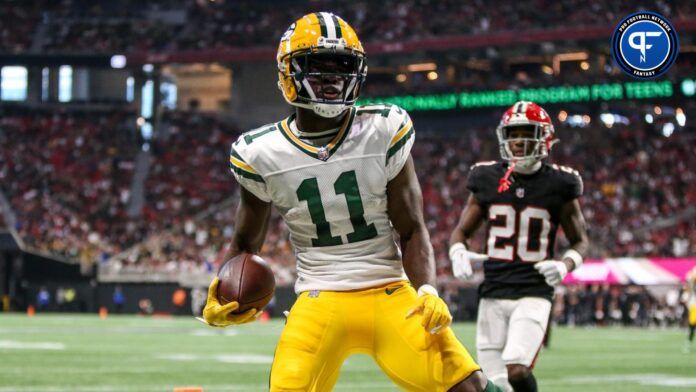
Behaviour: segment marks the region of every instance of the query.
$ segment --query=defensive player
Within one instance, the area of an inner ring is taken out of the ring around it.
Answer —
[[[503,162],[484,162],[474,165],[469,173],[467,187],[471,192],[457,226],[451,234],[449,254],[456,278],[464,280],[472,277],[471,261],[484,261],[484,280],[479,289],[480,299],[477,326],[477,348],[478,360],[487,376],[498,385],[506,386],[506,378],[515,392],[538,390],[532,370],[548,324],[554,285],[558,285],[567,273],[580,265],[588,247],[584,220],[578,200],[582,192],[582,180],[576,171],[565,167],[543,163],[555,141],[552,122],[545,110],[531,102],[518,102],[505,112],[496,130]],[[486,223],[486,254],[479,254],[469,250],[468,241],[480,225]],[[571,247],[559,258],[554,257],[555,235],[560,222]]]
[[[336,382],[342,362],[352,353],[361,352],[371,355],[387,375],[402,388],[412,391],[487,391],[500,390],[488,381],[449,327],[452,319],[446,304],[436,292],[433,253],[423,219],[421,192],[410,153],[415,137],[412,123],[406,111],[392,105],[354,106],[367,72],[364,50],[353,29],[344,20],[330,13],[311,13],[294,22],[282,37],[278,51],[279,86],[287,102],[296,107],[295,115],[242,135],[231,147],[231,168],[242,189],[231,249],[232,256],[243,252],[258,253],[264,241],[272,204],[279,211],[288,226],[297,259],[296,303],[291,309],[276,350],[270,378],[270,391],[330,391]],[[204,319],[215,327],[254,321],[254,308],[241,315],[230,314],[240,306],[235,302],[222,306],[214,299],[218,280],[212,281]],[[392,226],[400,235],[400,248],[393,239]]]
[[[691,352],[693,344],[694,337],[696,330],[696,266],[687,273],[685,281],[685,290],[684,292],[685,298],[684,302],[688,311],[689,334],[688,339],[685,343],[683,351],[687,353]]]

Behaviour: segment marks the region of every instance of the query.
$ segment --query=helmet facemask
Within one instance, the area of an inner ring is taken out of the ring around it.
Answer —
[[[543,159],[547,157],[552,143],[552,133],[549,128],[549,124],[530,122],[526,124],[518,124],[502,125],[498,127],[497,132],[501,157],[507,161],[514,161],[517,168],[523,170],[532,168]]]
[[[297,93],[297,98],[291,104],[300,107],[313,110],[314,113],[322,117],[331,118],[337,117],[356,102],[363,82],[367,73],[366,60],[364,54],[354,50],[341,49],[334,46],[328,48],[313,48],[309,50],[289,54],[278,63],[282,65],[279,71],[292,79]]]

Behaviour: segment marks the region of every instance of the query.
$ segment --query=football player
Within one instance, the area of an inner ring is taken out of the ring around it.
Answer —
[[[231,257],[241,252],[258,253],[263,244],[272,204],[288,225],[297,260],[296,301],[291,310],[276,349],[270,377],[270,391],[329,391],[334,387],[343,360],[357,351],[370,354],[384,371],[398,386],[410,391],[499,391],[484,375],[449,327],[452,317],[436,289],[433,252],[423,219],[422,196],[410,154],[415,135],[409,115],[399,107],[386,105],[355,106],[367,69],[364,50],[352,27],[334,14],[322,12],[308,14],[292,24],[282,37],[277,54],[279,86],[286,101],[296,109],[290,117],[244,134],[232,145],[230,162],[233,174],[242,187],[231,249]],[[256,309],[233,315],[239,304],[235,302],[221,306],[214,297],[219,280],[213,280],[203,318],[211,325],[224,326],[253,321]],[[394,243],[392,227],[400,234],[400,246]]]
[[[686,274],[684,296],[684,302],[687,308],[688,312],[689,335],[683,349],[684,353],[689,353],[691,351],[696,330],[696,267],[694,267]]]
[[[479,288],[480,298],[477,325],[477,359],[492,382],[515,391],[537,391],[537,385],[532,370],[548,324],[554,287],[562,281],[566,274],[579,266],[588,247],[585,225],[578,199],[582,193],[582,181],[576,170],[543,162],[555,142],[553,125],[547,112],[535,103],[522,101],[516,103],[505,112],[496,131],[503,162],[484,162],[474,165],[469,173],[467,187],[471,192],[458,224],[451,234],[449,253],[455,276],[463,281],[472,278],[472,262],[484,262],[484,279]],[[485,254],[478,254],[469,248],[468,241],[484,221],[486,225]],[[555,236],[559,222],[570,244],[570,248],[559,258],[554,257]]]

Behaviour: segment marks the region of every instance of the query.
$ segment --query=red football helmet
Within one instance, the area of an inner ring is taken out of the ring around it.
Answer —
[[[554,128],[549,115],[544,109],[535,103],[527,101],[519,101],[514,104],[504,113],[496,130],[500,149],[501,157],[505,160],[510,161],[514,159],[518,168],[530,167],[547,157],[553,145],[558,140],[554,140]],[[509,131],[519,127],[530,127],[533,131],[533,137],[515,137],[513,138],[508,135]],[[509,144],[514,141],[525,141],[524,153],[521,155],[514,155]]]

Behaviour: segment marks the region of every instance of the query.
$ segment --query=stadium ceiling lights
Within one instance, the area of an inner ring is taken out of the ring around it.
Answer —
[[[681,82],[681,89],[683,94],[688,97],[692,96],[696,94],[696,81],[692,79],[686,79]]]
[[[686,116],[682,108],[677,108],[676,111],[675,118],[679,126],[684,127],[686,122]]]
[[[110,64],[112,68],[117,69],[121,69],[126,67],[127,61],[126,56],[122,55],[113,55],[110,59]]]
[[[669,122],[668,122],[664,124],[662,128],[662,133],[664,137],[669,137],[674,133],[675,127],[673,123]]]
[[[431,62],[427,63],[422,63],[410,64],[405,68],[410,72],[416,72],[435,71],[437,70],[437,66],[434,62]]]
[[[626,117],[619,114],[611,113],[600,113],[600,119],[604,124],[608,128],[612,128],[614,124],[618,124],[629,125],[631,121]]]

